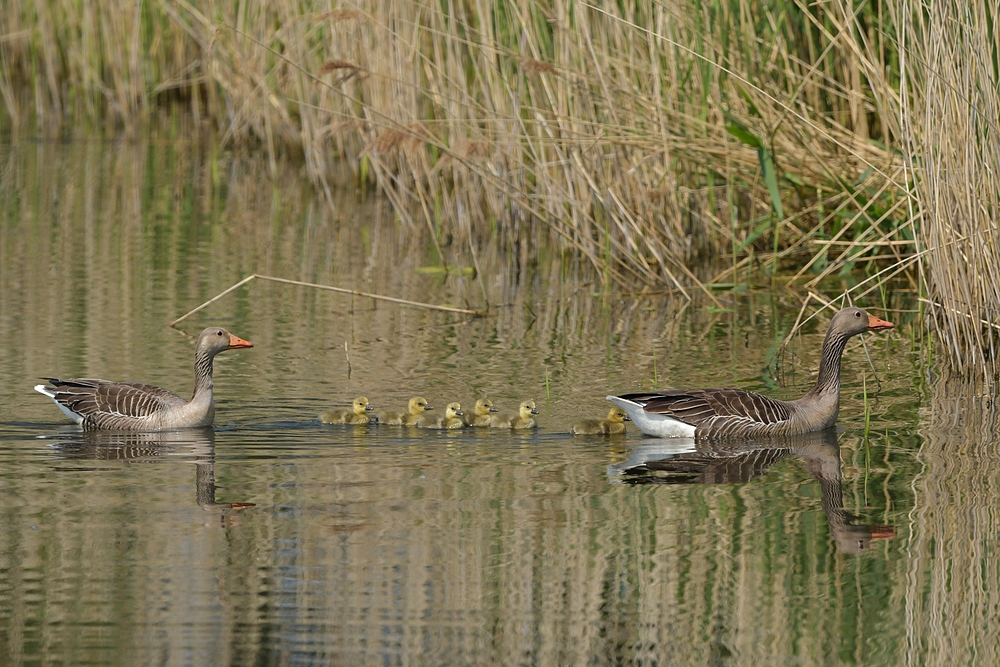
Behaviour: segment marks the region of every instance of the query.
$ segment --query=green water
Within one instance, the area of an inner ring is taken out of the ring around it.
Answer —
[[[376,194],[345,185],[326,203],[284,163],[273,180],[266,160],[233,156],[200,144],[94,142],[5,145],[0,170],[0,615],[0,654],[8,664],[324,665],[329,664],[570,665],[995,664],[999,661],[997,420],[993,404],[961,381],[936,378],[915,302],[903,285],[867,305],[898,327],[847,347],[839,432],[821,438],[755,444],[750,450],[700,449],[628,434],[612,438],[568,436],[574,420],[606,414],[605,394],[673,386],[738,386],[789,399],[806,391],[816,366],[826,315],[805,327],[773,366],[773,353],[798,316],[801,295],[791,291],[722,295],[726,312],[668,295],[641,297],[607,290],[595,275],[540,237],[515,242],[503,234],[440,239],[446,272],[425,228],[406,228]],[[143,380],[187,395],[193,383],[191,336],[207,325],[222,325],[256,345],[216,359],[216,429],[155,435],[83,434],[31,387],[46,376]],[[531,397],[540,409],[538,430],[431,432],[400,428],[321,426],[318,413],[365,394],[376,408],[401,408],[411,395],[425,395],[437,411],[487,395],[504,411]],[[253,272],[419,301],[491,311],[477,318],[274,283],[254,281],[171,330],[166,324]],[[664,459],[668,470],[629,475],[636,464]],[[871,405],[870,438],[865,440],[864,385]]]

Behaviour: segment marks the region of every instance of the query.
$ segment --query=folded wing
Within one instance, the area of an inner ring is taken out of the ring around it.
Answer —
[[[130,424],[145,421],[174,406],[184,405],[186,401],[175,393],[165,389],[145,384],[125,382],[111,382],[99,379],[84,378],[65,380],[47,378],[52,386],[46,392],[57,404],[79,417],[84,426],[104,428],[130,428]]]
[[[758,431],[767,431],[774,425],[787,421],[791,415],[788,404],[754,392],[736,389],[706,389],[702,390],[675,390],[660,392],[638,393],[624,395],[620,398],[640,404],[645,412],[664,415],[696,427],[696,435],[700,437],[716,437],[734,435],[748,435]]]

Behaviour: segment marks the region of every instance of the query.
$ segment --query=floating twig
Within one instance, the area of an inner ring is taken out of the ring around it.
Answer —
[[[488,313],[481,311],[419,302],[332,286],[312,283],[258,274],[251,274],[222,292],[171,322],[168,326],[173,327],[187,318],[254,279],[264,280],[274,282],[325,290],[391,302],[420,308],[465,314],[484,318]]]

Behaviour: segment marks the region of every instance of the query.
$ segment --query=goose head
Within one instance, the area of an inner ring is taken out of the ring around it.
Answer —
[[[366,411],[370,411],[374,408],[369,403],[368,399],[362,396],[354,399],[352,403],[352,410],[355,415],[364,415]]]
[[[526,400],[521,403],[519,407],[519,414],[522,419],[529,419],[533,414],[539,414],[534,402],[530,400]]]
[[[238,337],[219,327],[209,327],[202,331],[197,341],[196,348],[196,352],[197,356],[204,356],[213,357],[219,353],[228,349],[249,348],[253,347],[252,343]]]
[[[886,330],[895,327],[892,323],[873,316],[861,308],[849,307],[841,310],[835,314],[830,323],[829,334],[836,333],[845,337],[851,337],[864,332],[870,332]]]
[[[460,404],[458,402],[449,403],[446,407],[445,418],[449,420],[454,418],[463,414]]]

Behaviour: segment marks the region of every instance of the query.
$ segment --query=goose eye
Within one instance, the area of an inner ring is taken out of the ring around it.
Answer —
[[[217,335],[219,336],[223,336],[223,333],[220,329],[218,332],[217,330]]]
[[[855,316],[859,318],[861,317],[861,313],[860,311],[856,311],[855,314]]]

